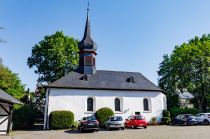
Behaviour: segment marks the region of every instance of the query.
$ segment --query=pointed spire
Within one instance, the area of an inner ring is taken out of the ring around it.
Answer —
[[[86,49],[87,50],[92,50],[96,51],[97,47],[96,44],[91,37],[90,23],[89,16],[89,2],[88,0],[87,11],[87,16],[85,28],[83,39],[79,42],[79,49],[82,50]]]

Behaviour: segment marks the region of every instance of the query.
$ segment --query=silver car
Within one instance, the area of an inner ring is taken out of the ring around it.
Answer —
[[[209,125],[210,121],[210,113],[200,113],[196,115],[198,122],[201,124]]]
[[[120,129],[124,130],[125,126],[124,128],[124,121],[122,117],[120,116],[110,116],[108,120],[105,122],[105,126],[108,130],[111,129]]]

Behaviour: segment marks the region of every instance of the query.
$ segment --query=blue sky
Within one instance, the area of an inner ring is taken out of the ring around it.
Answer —
[[[90,15],[92,34],[93,38],[98,45],[97,56],[97,69],[121,71],[127,71],[140,72],[157,85],[157,71],[163,55],[171,53],[175,45],[179,45],[189,40],[195,36],[200,36],[205,33],[210,33],[210,0],[102,0],[90,0]],[[31,50],[34,45],[43,39],[44,35],[50,35],[58,31],[63,31],[65,34],[81,40],[83,35],[86,17],[86,12],[87,0],[0,0],[0,25],[6,29],[0,31],[0,37],[8,42],[0,44],[0,56],[3,60],[5,65],[9,67],[13,72],[18,73],[23,83],[33,91],[36,85],[37,76],[32,69],[29,69],[26,63],[28,58],[31,54]]]

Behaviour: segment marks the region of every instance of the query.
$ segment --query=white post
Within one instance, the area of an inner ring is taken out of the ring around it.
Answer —
[[[45,104],[45,109],[44,120],[44,124],[43,129],[45,130],[49,129],[49,125],[48,118],[49,120],[48,115],[48,109],[49,99],[49,95],[50,89],[48,88],[46,92],[46,97],[45,95],[46,99]]]

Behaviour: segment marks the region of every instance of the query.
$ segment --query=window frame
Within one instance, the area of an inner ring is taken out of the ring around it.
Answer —
[[[87,112],[93,112],[94,111],[94,98],[93,97],[89,97],[87,98],[87,107],[86,107]],[[89,100],[92,100],[91,104],[92,103],[92,106],[89,106],[90,103],[89,103]],[[91,107],[91,108],[90,107]],[[90,108],[90,109],[89,108]]]
[[[121,112],[122,111],[121,108],[121,99],[119,98],[115,98],[114,103],[114,107],[116,112]],[[119,106],[117,106],[118,103]],[[119,102],[116,102],[117,101]]]
[[[146,113],[151,113],[152,111],[152,109],[151,98],[143,98],[143,112]],[[147,105],[148,109],[145,109],[145,100],[147,100],[147,104],[148,106]]]

